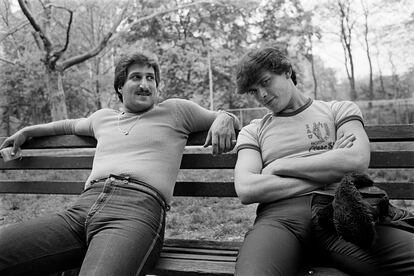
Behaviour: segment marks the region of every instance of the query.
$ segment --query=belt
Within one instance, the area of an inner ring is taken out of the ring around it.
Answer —
[[[139,190],[150,195],[154,197],[166,211],[170,210],[170,207],[166,202],[163,196],[157,189],[146,183],[130,177],[128,176],[123,176],[112,174],[110,174],[109,177],[98,179],[91,180],[90,184],[92,185],[94,183],[109,179],[112,180],[120,180],[124,182],[125,184],[132,185],[136,186]]]

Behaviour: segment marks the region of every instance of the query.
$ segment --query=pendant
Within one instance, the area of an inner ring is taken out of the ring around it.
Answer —
[[[121,112],[118,116],[117,125],[120,132],[126,136],[127,134],[128,136],[130,132],[136,124],[140,118],[139,114],[133,123],[129,128],[130,129],[126,130],[121,129],[119,122],[120,122],[120,115],[123,115],[124,113],[125,112]]]

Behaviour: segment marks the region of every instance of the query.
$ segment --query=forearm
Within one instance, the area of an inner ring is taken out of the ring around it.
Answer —
[[[20,130],[27,138],[34,137],[48,136],[68,134],[75,134],[74,127],[77,120],[59,120],[61,121],[50,122],[52,123],[41,124],[30,126],[24,127],[24,128]]]
[[[358,152],[348,149],[336,149],[320,154],[306,157],[282,159],[276,160],[274,164],[272,164],[272,174],[283,176],[295,177],[302,178],[327,184],[334,182],[339,181],[346,172],[357,171],[363,172],[367,170],[369,163],[369,153]]]
[[[270,202],[300,195],[314,190],[320,188],[323,184],[318,183],[308,180],[291,177],[282,177],[274,175],[256,174],[240,172],[236,172],[235,181],[236,191],[243,204],[260,203]]]

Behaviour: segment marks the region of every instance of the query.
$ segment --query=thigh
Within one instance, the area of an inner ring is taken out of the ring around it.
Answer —
[[[248,232],[239,253],[236,265],[236,275],[296,275],[299,270],[302,263],[303,253],[310,241],[311,225],[310,196],[306,196],[258,206],[258,215],[252,230]]]
[[[32,275],[45,274],[77,267],[81,264],[85,251],[85,244],[80,240],[79,236],[67,222],[59,215],[53,215],[48,217],[42,218],[5,227],[0,230],[0,275],[28,275],[28,271]]]
[[[86,255],[81,267],[80,275],[136,275],[145,275],[146,272],[153,267],[161,252],[163,241],[164,225],[158,231],[154,231],[154,229],[145,225],[145,223],[138,223],[133,226],[130,222],[128,226],[124,226],[109,225],[94,235],[90,241]]]
[[[334,263],[337,267],[353,275],[414,275],[414,234],[408,232],[403,230],[388,226],[376,226],[377,235],[377,239],[373,247],[367,249],[363,249],[351,243],[345,241],[333,235],[325,233],[319,233],[318,238],[321,244],[327,252],[328,256]]]
[[[88,248],[86,255],[81,267],[80,275],[145,275],[146,270],[154,265],[160,253],[162,246],[165,221],[165,211],[156,199],[152,196],[137,190],[127,187],[112,186],[108,185],[104,191],[106,195],[105,197],[99,196],[103,200],[98,200],[88,215],[86,220]]]
[[[236,275],[267,275],[271,276],[280,275],[296,275],[300,267],[302,256],[302,246],[297,237],[281,225],[277,226],[273,224],[271,225],[259,225],[253,228],[246,236],[243,244],[239,252],[236,265]]]

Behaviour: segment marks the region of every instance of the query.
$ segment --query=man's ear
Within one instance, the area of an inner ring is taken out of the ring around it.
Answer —
[[[161,90],[157,87],[156,89],[155,102],[157,104],[158,104]]]
[[[289,79],[291,78],[292,73],[292,69],[288,69],[290,70],[286,72],[286,78]]]

